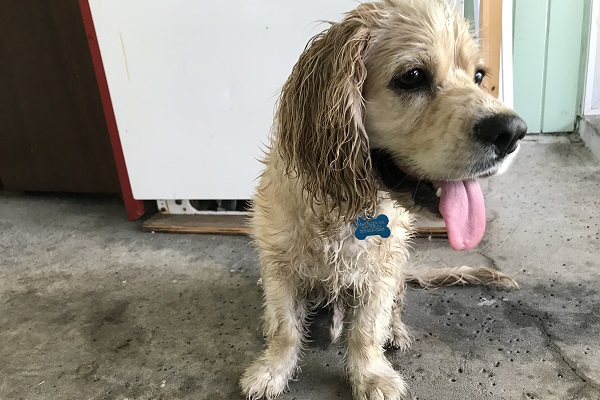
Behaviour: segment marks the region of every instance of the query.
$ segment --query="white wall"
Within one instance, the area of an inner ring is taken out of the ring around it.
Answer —
[[[591,108],[596,109],[600,109],[600,73],[595,73],[593,77],[593,84],[592,99]],[[600,68],[600,51],[596,50],[595,61],[595,65]],[[596,46],[600,41],[600,29],[595,29],[597,30],[596,35]],[[593,72],[596,72],[598,68],[597,69]]]

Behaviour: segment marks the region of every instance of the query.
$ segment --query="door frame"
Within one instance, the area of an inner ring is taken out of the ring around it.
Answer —
[[[499,82],[498,98],[510,108],[514,108],[514,97],[513,50],[513,15],[514,9],[512,0],[503,0],[502,4],[501,27],[502,31],[501,35],[500,52],[500,62],[498,74]],[[472,20],[476,39],[480,40],[479,32],[481,23],[481,9],[480,4],[482,0],[468,0],[464,0],[464,16]],[[483,0],[484,1],[496,1],[494,0]]]
[[[585,82],[582,115],[600,115],[600,108],[593,108],[594,82],[597,73],[596,68],[596,59],[599,49],[600,44],[598,40],[598,33],[600,18],[600,0],[592,0],[592,7],[590,19],[590,33],[588,49],[588,56]]]

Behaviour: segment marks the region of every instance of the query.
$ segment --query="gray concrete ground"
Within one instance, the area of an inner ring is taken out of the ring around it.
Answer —
[[[161,234],[141,233],[138,224],[125,221],[123,207],[114,199],[41,195],[19,196],[0,194],[0,399],[242,399],[237,386],[239,376],[264,345],[256,330],[260,314],[261,291],[255,253],[246,237]],[[475,252],[453,252],[442,239],[417,239],[411,262],[421,265],[486,265],[514,275],[522,287],[517,291],[472,287],[425,291],[414,288],[409,291],[405,319],[417,340],[407,352],[388,351],[388,357],[409,382],[411,399],[434,400],[507,399],[600,399],[600,165],[575,137],[529,137],[512,171],[484,183],[490,223],[484,241]],[[312,337],[299,378],[281,400],[351,399],[340,364],[342,347],[328,343],[326,317],[320,316],[313,324]]]

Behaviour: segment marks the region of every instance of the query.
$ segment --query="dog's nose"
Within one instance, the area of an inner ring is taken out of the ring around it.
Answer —
[[[514,115],[502,114],[497,114],[484,118],[477,123],[474,128],[474,133],[476,138],[485,144],[494,146],[497,154],[503,156],[511,153],[515,151],[517,147],[517,141],[523,138],[527,131],[527,125],[522,119]]]

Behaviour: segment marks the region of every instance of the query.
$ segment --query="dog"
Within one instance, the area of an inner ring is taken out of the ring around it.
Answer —
[[[450,245],[456,250],[474,248],[481,239],[485,226],[484,198],[477,180],[504,172],[513,159],[527,130],[525,122],[481,86],[488,72],[467,23],[444,0],[387,0],[362,4],[309,42],[282,88],[272,134],[252,206],[251,223],[253,240],[258,251],[264,294],[263,332],[267,342],[264,352],[246,370],[239,383],[248,399],[271,399],[284,392],[297,369],[307,334],[307,319],[317,308],[327,306],[332,310],[331,335],[334,341],[343,336],[347,350],[344,361],[355,400],[397,400],[407,394],[407,384],[384,356],[384,345],[406,350],[412,340],[401,318],[406,281],[414,281],[425,287],[472,283],[517,286],[510,277],[488,268],[411,269],[406,266],[415,213],[440,212],[446,222]],[[383,214],[386,225],[376,223]]]

